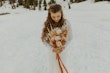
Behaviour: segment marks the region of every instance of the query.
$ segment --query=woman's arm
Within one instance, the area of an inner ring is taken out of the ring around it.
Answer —
[[[66,19],[65,24],[62,28],[66,28],[68,32],[66,40],[66,45],[64,46],[66,46],[71,42],[73,38],[72,29],[70,22],[67,20]]]

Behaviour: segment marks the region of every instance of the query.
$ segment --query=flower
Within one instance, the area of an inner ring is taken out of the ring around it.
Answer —
[[[65,44],[66,44],[67,30],[65,29],[62,30],[61,28],[55,28],[53,29],[52,27],[51,32],[49,29],[48,32],[49,30],[48,36],[50,45],[55,48],[62,48],[60,49],[64,48]]]
[[[56,34],[60,35],[62,32],[62,30],[58,28],[56,30]]]
[[[58,61],[59,66],[61,71],[61,73],[63,73],[63,67],[67,73],[68,73],[68,71],[64,65],[60,57],[59,52],[60,54],[63,50],[66,43],[66,39],[68,31],[67,33],[67,29],[55,28],[53,30],[52,26],[50,26],[51,28],[51,32],[47,27],[47,29],[49,33],[47,35],[49,40],[49,44],[53,47],[53,52],[57,53],[56,54],[56,58]],[[62,65],[62,66],[61,67],[61,65]]]
[[[62,39],[61,36],[55,36],[54,40],[55,39],[57,41]]]

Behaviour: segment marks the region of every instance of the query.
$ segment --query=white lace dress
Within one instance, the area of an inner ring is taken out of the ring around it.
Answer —
[[[48,49],[48,56],[47,54],[48,57],[47,58],[48,62],[47,60],[48,64],[48,67],[49,73],[60,73],[60,70],[56,59],[56,55],[53,51],[52,53],[52,49],[49,44],[48,46],[48,43],[44,42],[43,42],[45,46],[46,44],[46,48]],[[63,28],[67,28],[68,32],[67,39],[67,43],[66,43],[64,51],[66,49],[66,45],[67,47],[69,43],[72,39],[72,32],[70,23],[66,20],[65,24],[61,27]],[[61,58],[64,64],[66,63],[66,61],[67,57],[65,56],[66,52],[63,51],[60,55]]]

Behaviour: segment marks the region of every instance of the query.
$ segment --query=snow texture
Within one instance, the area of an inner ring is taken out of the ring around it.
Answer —
[[[0,73],[52,73],[56,72],[54,68],[56,64],[55,56],[52,52],[50,48],[45,47],[42,42],[40,36],[41,38],[41,35],[43,24],[46,19],[47,15],[47,11],[41,11],[35,10],[35,11],[27,9],[20,7],[16,9],[11,9],[10,5],[5,5],[2,7],[0,7],[0,13],[3,13],[7,12],[11,14],[4,15],[0,15]],[[84,2],[71,4],[72,8],[71,10],[65,9],[64,10],[63,9],[65,18],[68,19],[71,24],[73,38],[66,49],[61,53],[61,57],[63,61],[69,72],[70,73],[110,73],[110,3],[106,2],[107,1],[94,3],[92,2],[86,1]],[[52,57],[51,59],[49,58]]]

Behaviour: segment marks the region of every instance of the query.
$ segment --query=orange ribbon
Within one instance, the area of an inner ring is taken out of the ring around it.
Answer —
[[[56,54],[56,58],[58,61],[59,66],[61,73],[65,73],[63,71],[63,67],[64,69],[66,72],[67,73],[69,73],[67,69],[63,63],[61,59],[59,54]]]

